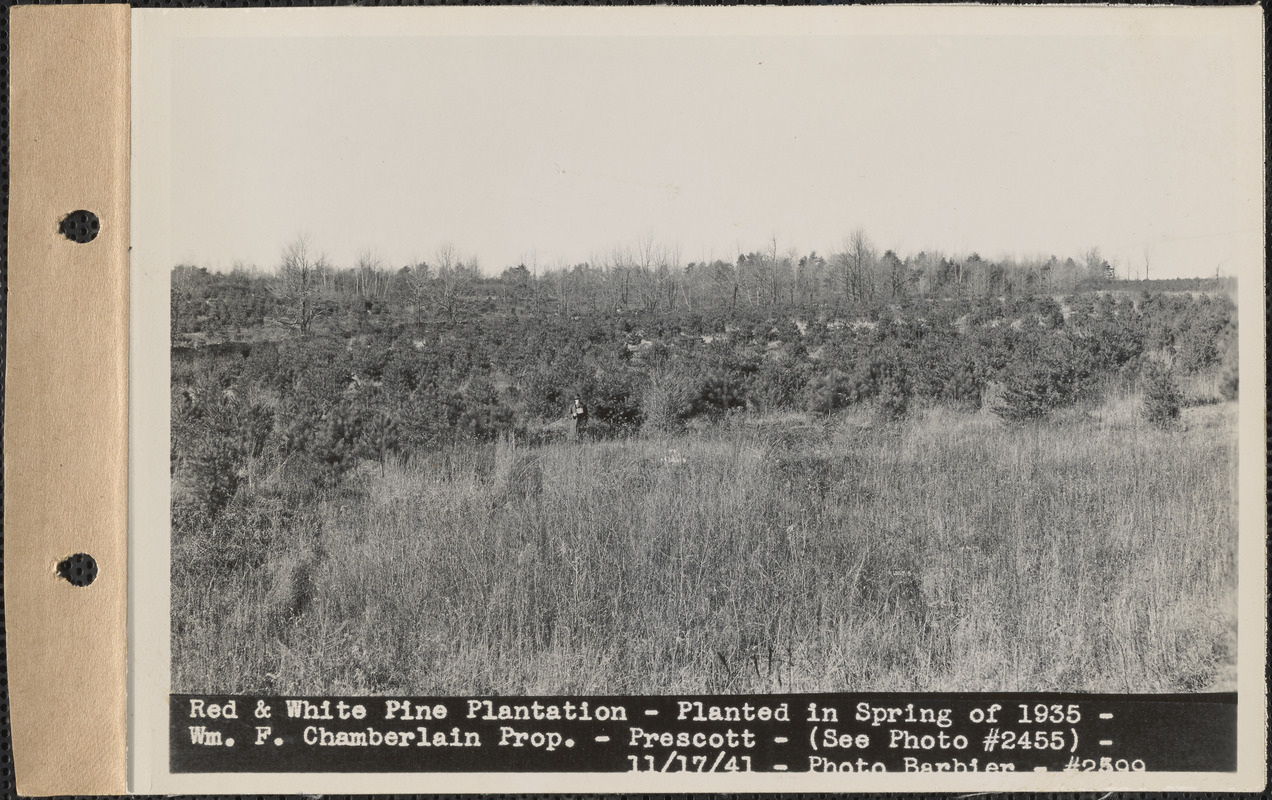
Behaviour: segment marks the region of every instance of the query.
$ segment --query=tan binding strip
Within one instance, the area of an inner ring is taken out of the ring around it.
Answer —
[[[120,794],[126,789],[126,556],[128,277],[129,6],[125,5],[16,7],[11,10],[11,154],[5,439],[5,515],[4,558],[8,672],[16,783],[22,795]],[[89,587],[75,587],[55,575],[57,561],[80,551],[96,558],[100,576]],[[101,220],[101,232],[94,241],[80,245],[58,234],[59,220],[78,208],[93,211]]]

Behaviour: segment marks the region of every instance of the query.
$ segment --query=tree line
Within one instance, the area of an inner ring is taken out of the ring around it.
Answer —
[[[216,282],[235,287],[217,297],[204,297],[199,285],[209,283],[207,270],[187,265],[174,270],[173,334],[197,332],[209,316],[213,328],[222,318],[244,325],[259,324],[266,314],[307,336],[319,316],[373,311],[388,306],[408,308],[411,321],[419,325],[436,316],[452,320],[466,310],[564,314],[644,312],[648,313],[769,311],[802,310],[812,313],[843,313],[881,303],[903,303],[914,298],[960,298],[1074,293],[1118,284],[1112,265],[1093,247],[1077,258],[986,259],[975,253],[960,258],[925,251],[902,258],[890,249],[881,253],[861,229],[846,238],[840,251],[824,254],[780,248],[775,237],[764,250],[738,253],[734,260],[684,261],[675,246],[661,245],[649,236],[581,263],[544,268],[519,262],[495,276],[484,275],[476,257],[461,255],[453,245],[443,245],[430,257],[393,269],[368,250],[360,254],[352,267],[336,267],[303,236],[289,242],[274,273],[238,266]]]

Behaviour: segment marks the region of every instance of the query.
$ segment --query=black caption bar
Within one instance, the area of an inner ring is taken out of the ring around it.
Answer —
[[[173,773],[226,772],[988,772],[1213,772],[1236,771],[1236,693],[1181,695],[846,693],[791,695],[423,698],[405,697],[272,697],[177,695],[170,696],[170,768]]]

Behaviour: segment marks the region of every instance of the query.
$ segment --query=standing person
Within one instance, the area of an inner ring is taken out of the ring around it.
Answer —
[[[575,439],[585,430],[588,416],[586,406],[582,403],[577,394],[570,409],[571,427],[571,438]]]

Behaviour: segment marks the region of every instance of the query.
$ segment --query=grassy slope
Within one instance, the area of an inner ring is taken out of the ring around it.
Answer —
[[[174,690],[452,694],[611,693],[890,690],[1078,690],[1151,692],[1213,688],[1235,657],[1235,517],[1231,507],[1234,406],[1189,409],[1183,430],[1158,431],[1138,421],[1133,398],[1049,426],[1005,427],[990,415],[933,410],[893,427],[850,415],[825,423],[801,417],[625,442],[462,450],[428,463],[362,472],[359,492],[322,502],[316,528],[275,545],[266,564],[219,576],[177,567],[173,574]]]

